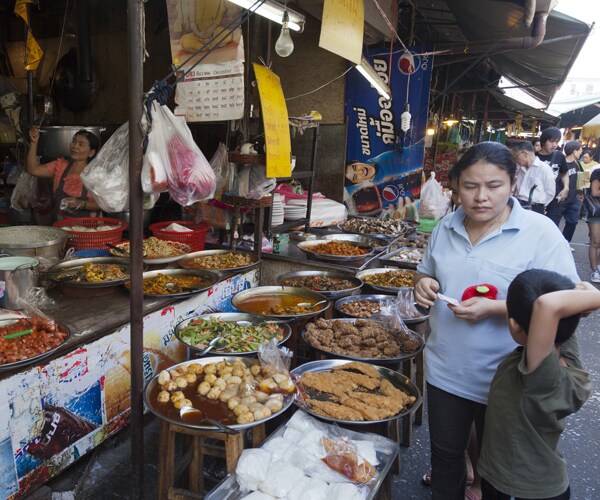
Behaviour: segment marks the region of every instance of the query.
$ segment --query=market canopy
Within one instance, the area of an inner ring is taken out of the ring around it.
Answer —
[[[583,138],[596,139],[600,137],[600,113],[593,118],[589,121],[583,125],[582,136]]]

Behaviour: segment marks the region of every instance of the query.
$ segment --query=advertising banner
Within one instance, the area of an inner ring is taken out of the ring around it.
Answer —
[[[424,157],[424,138],[426,133],[428,101],[432,62],[431,57],[417,55],[423,50],[414,48],[409,52],[401,50],[391,55],[379,49],[370,51],[367,58],[381,79],[391,87],[392,97],[389,101],[381,96],[358,71],[349,71],[347,78],[346,101],[347,135],[344,200],[351,215],[379,215],[385,213],[394,218],[417,218],[414,202],[420,195]],[[411,118],[407,131],[402,130],[401,117],[408,105]]]

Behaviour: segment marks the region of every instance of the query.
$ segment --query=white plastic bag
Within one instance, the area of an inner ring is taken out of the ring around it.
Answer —
[[[448,199],[444,194],[441,184],[435,180],[435,172],[431,172],[430,179],[426,181],[422,188],[421,192],[419,210],[419,215],[421,218],[436,219],[436,220],[441,218],[447,213],[448,205]]]
[[[183,119],[174,116],[167,106],[161,105],[154,101],[152,105],[152,129],[149,138],[148,149],[156,154],[151,160],[157,169],[164,168],[168,183],[168,190],[172,198],[183,207],[205,199],[212,198],[216,187],[216,176],[210,164],[194,141],[191,132]]]
[[[22,172],[18,179],[17,183],[11,194],[11,208],[12,208],[22,213],[28,212],[31,205],[31,197],[35,195],[37,183],[37,178],[32,176],[26,172]]]
[[[217,179],[217,186],[215,190],[214,197],[216,199],[221,199],[222,193],[231,190],[233,184],[233,180],[235,176],[235,166],[229,162],[228,155],[228,151],[226,145],[220,142],[217,149],[210,161],[210,164],[214,172]]]
[[[120,212],[128,209],[129,184],[128,173],[129,152],[128,139],[129,126],[127,121],[113,134],[100,150],[97,155],[84,169],[81,174],[82,182],[104,212]]]

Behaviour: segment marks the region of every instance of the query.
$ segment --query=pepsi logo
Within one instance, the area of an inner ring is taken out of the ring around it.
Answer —
[[[399,59],[398,64],[398,68],[400,72],[406,75],[410,75],[414,73],[419,69],[420,65],[420,57],[410,52],[404,52],[402,56]]]
[[[383,198],[387,201],[393,201],[397,199],[399,194],[398,190],[395,186],[391,185],[387,186],[383,189],[382,194]]]

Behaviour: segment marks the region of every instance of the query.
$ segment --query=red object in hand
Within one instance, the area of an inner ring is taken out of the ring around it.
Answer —
[[[461,301],[464,301],[476,297],[482,297],[487,298],[493,300],[497,300],[498,291],[496,287],[490,284],[481,284],[468,287],[463,293]]]

